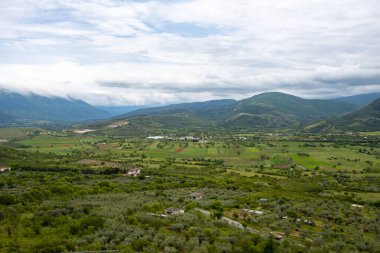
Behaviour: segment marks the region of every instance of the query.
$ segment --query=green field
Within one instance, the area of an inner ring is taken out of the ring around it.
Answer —
[[[0,147],[0,168],[13,168],[0,174],[0,252],[73,252],[112,250],[120,252],[263,252],[272,245],[275,252],[375,252],[379,244],[378,232],[380,228],[376,221],[380,214],[380,147],[373,134],[370,141],[339,135],[324,141],[325,136],[299,136],[293,133],[287,137],[258,134],[216,135],[198,142],[177,139],[151,140],[140,137],[113,137],[92,133],[77,135],[70,132],[56,132],[42,131],[31,134],[30,130],[7,130],[2,133],[10,136]],[[185,210],[185,214],[165,216],[165,209],[175,207]],[[199,191],[204,197],[197,201],[189,199],[188,195]],[[128,177],[126,173],[137,168],[143,173],[137,177]],[[243,229],[232,226],[225,222],[227,218],[239,223]],[[270,236],[276,235],[277,240],[273,241]]]

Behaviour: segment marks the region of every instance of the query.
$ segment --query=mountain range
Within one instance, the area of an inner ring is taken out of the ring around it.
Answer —
[[[142,131],[152,129],[192,129],[208,127],[220,127],[230,129],[267,129],[290,128],[302,128],[316,122],[325,122],[330,119],[338,119],[340,115],[359,110],[364,103],[370,103],[371,99],[378,95],[368,94],[348,97],[346,102],[339,99],[324,100],[318,99],[305,99],[279,92],[268,92],[238,101],[229,99],[221,100],[215,100],[203,102],[178,104],[159,107],[141,109],[117,116],[114,120],[119,120],[126,119],[131,123],[126,128],[130,130],[137,129]],[[117,131],[125,131],[120,129]]]
[[[28,95],[24,95],[17,93],[0,91],[0,123],[21,122],[27,122],[40,120],[44,121],[63,122],[68,122],[99,119],[110,117],[110,114],[103,110],[96,108],[81,100],[68,99],[55,97],[48,97],[32,94]]]
[[[375,98],[380,98],[380,92],[326,100],[318,99],[305,99],[295,96],[278,92],[270,92],[257,95],[241,100],[225,99],[200,102],[176,104],[158,107],[136,109],[139,107],[95,107],[81,100],[59,98],[55,97],[45,97],[37,95],[26,95],[2,91],[0,95],[0,123],[37,121],[66,122],[102,120],[96,125],[106,125],[115,121],[125,120],[130,123],[110,130],[114,133],[127,131],[148,133],[154,129],[159,131],[163,129],[168,130],[210,128],[237,129],[275,129],[286,128],[316,130],[336,128],[359,130],[367,129],[372,130],[379,130],[378,117],[379,109],[378,102],[369,103]],[[116,114],[126,111],[130,111],[120,115]]]

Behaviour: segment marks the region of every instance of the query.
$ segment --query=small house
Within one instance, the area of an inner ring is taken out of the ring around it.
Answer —
[[[148,136],[147,139],[156,140],[160,140],[165,138],[165,136]]]
[[[312,226],[314,225],[314,222],[310,220],[305,219],[304,221],[303,219],[304,224]]]
[[[172,207],[165,209],[165,214],[167,215],[171,215],[184,214],[184,210],[177,208]]]
[[[184,136],[179,138],[178,139],[178,140],[183,141],[188,141],[199,142],[200,140],[200,138],[192,136]]]
[[[0,167],[0,173],[3,173],[7,171],[11,171],[11,168],[9,167]]]
[[[195,192],[189,195],[189,197],[190,199],[195,200],[201,200],[202,198],[202,193],[196,192]]]
[[[273,237],[277,240],[282,240],[283,238],[283,236],[277,233],[274,233],[272,232]]]
[[[134,177],[139,176],[141,174],[141,170],[139,169],[131,169],[133,170],[129,170],[128,173],[127,171],[125,175],[127,176]]]
[[[263,211],[255,210],[245,209],[241,209],[244,211],[250,213],[248,214],[262,215],[265,213]]]

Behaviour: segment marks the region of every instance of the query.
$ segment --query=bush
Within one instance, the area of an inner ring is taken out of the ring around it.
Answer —
[[[18,200],[13,196],[9,194],[1,194],[0,197],[0,204],[5,205],[10,205],[18,203]]]
[[[138,251],[143,251],[145,247],[149,245],[149,241],[148,240],[143,238],[139,238],[139,239],[134,240],[131,245],[133,249],[133,250]]]
[[[101,217],[92,215],[85,218],[81,221],[81,228],[85,230],[89,228],[89,227],[93,227],[95,230],[101,228],[103,228],[105,220]]]

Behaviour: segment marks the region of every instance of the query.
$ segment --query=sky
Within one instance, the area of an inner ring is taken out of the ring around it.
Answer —
[[[165,104],[227,98],[242,99],[262,92],[279,91],[307,98],[326,98],[380,91],[380,1],[374,0],[175,0],[150,1],[109,0],[0,0],[0,89],[14,92],[80,99],[95,105],[140,105]]]

